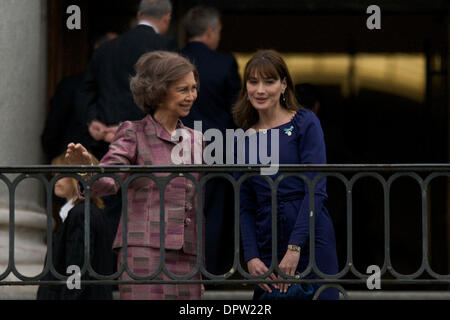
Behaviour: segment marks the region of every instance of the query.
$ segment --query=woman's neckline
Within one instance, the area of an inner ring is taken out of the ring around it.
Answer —
[[[279,128],[280,127],[290,124],[293,120],[298,111],[298,110],[294,112],[289,121],[288,121],[277,126],[265,129],[258,129],[252,128],[250,129],[254,129],[257,133],[261,132],[265,133],[270,130]]]
[[[177,118],[177,120],[175,128],[173,131],[171,131],[164,125],[163,121],[157,120],[154,114],[152,115],[150,115],[154,121],[160,125],[166,132],[170,136],[174,136],[172,135],[176,134],[176,130],[181,127],[180,121],[181,122],[179,118]]]

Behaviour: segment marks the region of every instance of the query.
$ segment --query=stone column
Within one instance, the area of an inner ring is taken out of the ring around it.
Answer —
[[[42,164],[44,159],[41,148],[40,137],[45,119],[46,103],[47,23],[47,0],[1,0],[0,5],[0,149],[0,166],[33,165]],[[17,267],[22,274],[33,277],[42,271],[46,248],[44,242],[46,226],[46,218],[44,204],[44,188],[32,179],[23,182],[17,190],[15,197],[15,258]],[[5,184],[0,181],[0,275],[5,271],[9,258],[9,196]],[[34,299],[37,287],[29,286],[0,286],[0,299]],[[16,280],[15,276],[9,275],[4,281]]]

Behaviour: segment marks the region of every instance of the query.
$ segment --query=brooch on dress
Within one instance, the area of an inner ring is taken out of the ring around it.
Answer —
[[[289,136],[293,135],[292,134],[292,132],[294,128],[292,125],[291,127],[287,128],[285,128],[283,129],[285,134]]]

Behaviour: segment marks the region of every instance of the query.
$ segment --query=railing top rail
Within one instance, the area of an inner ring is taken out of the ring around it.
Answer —
[[[190,165],[150,166],[137,166],[133,165],[127,166],[64,166],[42,165],[18,166],[0,166],[0,173],[63,173],[86,172],[111,173],[121,172],[136,173],[165,172],[175,172],[179,173],[194,172],[260,172],[261,168],[268,168],[268,165],[238,165],[228,164],[226,165]],[[279,172],[300,171],[313,172],[317,171],[326,172],[354,172],[358,171],[375,172],[408,172],[412,171],[419,172],[444,171],[450,171],[450,164],[446,163],[432,163],[428,164],[302,164],[290,165],[282,164],[277,166]]]

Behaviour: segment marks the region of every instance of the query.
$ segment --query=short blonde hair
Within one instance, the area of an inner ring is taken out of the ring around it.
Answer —
[[[64,153],[52,159],[51,164],[56,166],[57,165],[70,165],[66,159]],[[72,189],[72,198],[74,198],[78,196],[78,182],[76,179],[68,177],[71,181]],[[91,197],[91,202],[93,202],[98,208],[102,210],[104,209],[104,205],[103,201],[99,198],[93,197]],[[90,154],[92,163],[94,165],[98,165],[99,163],[98,159],[94,156],[95,155]],[[81,200],[77,198],[74,202],[73,204],[76,205],[81,202]]]
[[[168,89],[171,84],[181,79],[192,71],[198,88],[199,84],[199,77],[196,67],[187,59],[176,53],[161,51],[155,51],[143,55],[137,62],[135,67],[136,71],[136,75],[130,79],[130,87],[134,100],[138,107],[142,109],[147,114],[153,114],[160,105],[167,94]]]

